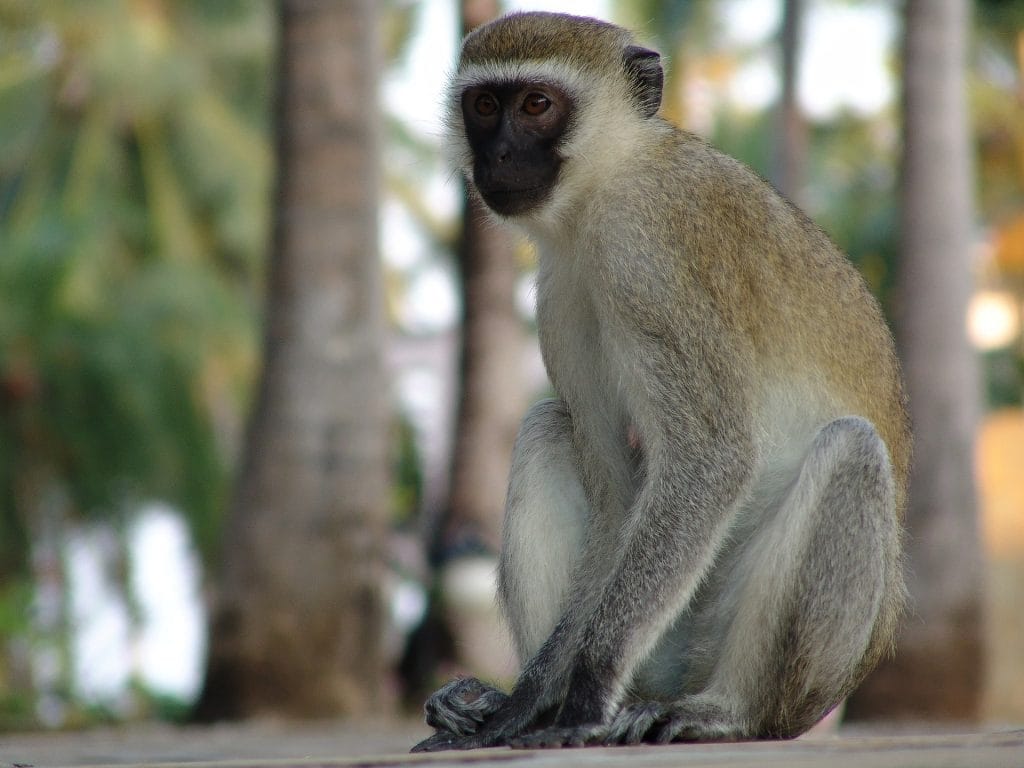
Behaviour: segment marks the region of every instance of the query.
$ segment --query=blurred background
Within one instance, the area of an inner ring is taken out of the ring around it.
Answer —
[[[494,612],[494,562],[511,444],[522,412],[548,389],[533,333],[532,256],[529,247],[485,223],[442,157],[444,89],[461,34],[504,10],[526,8],[593,14],[631,27],[667,57],[666,116],[750,164],[811,215],[858,265],[893,323],[906,373],[918,441],[906,537],[912,605],[895,654],[846,705],[849,720],[1024,723],[1024,196],[1024,1],[656,0],[615,2],[139,0],[0,0],[0,729],[62,728],[136,719],[320,718],[417,712],[427,692],[458,671],[511,682],[518,664]]]

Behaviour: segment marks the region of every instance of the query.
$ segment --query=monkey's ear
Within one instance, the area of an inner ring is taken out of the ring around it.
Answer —
[[[626,72],[632,80],[639,107],[644,117],[651,117],[657,112],[661,104],[664,76],[659,53],[649,49],[634,45],[630,45],[624,49],[623,56]]]

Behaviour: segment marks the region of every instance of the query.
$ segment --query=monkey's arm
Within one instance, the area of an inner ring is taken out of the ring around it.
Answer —
[[[754,462],[750,385],[741,372],[752,369],[752,347],[736,327],[718,309],[713,298],[687,279],[679,262],[670,253],[649,253],[645,257],[642,282],[628,256],[607,259],[603,279],[616,299],[606,306],[606,345],[612,352],[610,362],[624,379],[621,392],[641,449],[643,481],[620,531],[621,552],[594,608],[583,619],[565,697],[555,722],[558,727],[576,727],[610,721],[636,668],[671,623],[683,611],[711,567],[747,493]]]
[[[556,719],[556,726],[570,728],[608,722],[614,714],[623,691],[639,663],[687,603],[712,565],[744,493],[751,471],[752,450],[740,416],[744,409],[709,386],[709,382],[665,381],[654,377],[655,370],[668,370],[658,358],[671,352],[657,348],[648,350],[644,385],[658,394],[635,410],[645,457],[646,478],[624,524],[621,555],[592,612],[583,621],[564,700]]]

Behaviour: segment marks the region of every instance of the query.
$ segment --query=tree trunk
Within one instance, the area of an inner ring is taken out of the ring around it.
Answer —
[[[243,464],[225,535],[223,570],[212,621],[206,684],[196,713],[202,720],[266,714],[321,717],[379,710],[382,705],[383,658],[380,651],[385,608],[381,594],[384,529],[388,495],[388,395],[382,365],[383,326],[382,285],[377,250],[378,151],[377,76],[379,72],[377,6],[372,0],[286,0],[281,4],[278,97],[278,176],[274,240],[269,273],[263,378],[249,427]]]
[[[442,533],[442,548],[449,548],[472,538],[494,553],[500,545],[500,529],[512,447],[525,406],[522,375],[523,325],[514,303],[518,272],[510,236],[489,223],[479,203],[467,197],[464,209],[463,232],[458,256],[463,299],[462,336],[460,356],[460,395],[456,423],[449,505]]]
[[[964,318],[972,282],[970,256],[973,203],[965,85],[965,50],[969,19],[967,0],[907,0],[904,23],[904,147],[902,189],[902,253],[899,277],[900,309],[897,331],[904,363],[915,436],[915,456],[906,521],[907,572],[911,601],[894,659],[880,666],[851,701],[848,711],[852,717],[973,720],[977,717],[983,677],[982,565],[977,518],[973,455],[979,397],[977,360],[966,339]]]
[[[514,303],[518,272],[510,234],[488,221],[482,205],[466,194],[463,210],[463,229],[457,253],[463,307],[459,374],[460,390],[454,438],[449,503],[442,520],[435,552],[442,554],[462,549],[466,544],[497,553],[512,446],[525,405],[522,370],[524,348],[522,323]],[[498,16],[500,9],[497,0],[463,0],[460,7],[462,32],[468,32]]]
[[[782,81],[781,95],[778,109],[777,146],[773,172],[773,183],[780,193],[797,205],[802,205],[807,149],[807,125],[798,102],[798,69],[804,6],[803,0],[785,0],[781,33],[779,37]]]
[[[524,352],[523,325],[514,304],[518,272],[510,235],[489,221],[479,203],[467,195],[463,206],[463,230],[457,254],[463,310],[461,328],[459,382],[460,388],[455,425],[448,503],[431,531],[427,532],[436,582],[427,618],[410,640],[402,665],[408,700],[415,701],[434,688],[436,672],[442,661],[451,661],[464,672],[492,679],[512,676],[508,638],[503,633],[496,607],[496,563],[512,447],[525,406],[523,367]],[[460,6],[463,33],[495,18],[500,11],[497,0],[463,0]]]

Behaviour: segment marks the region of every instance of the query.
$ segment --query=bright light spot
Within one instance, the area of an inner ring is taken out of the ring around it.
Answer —
[[[459,302],[454,285],[454,280],[450,270],[446,265],[437,264],[423,268],[412,277],[405,303],[399,308],[401,324],[412,332],[435,332],[452,327],[457,321]]]
[[[730,100],[737,105],[747,109],[760,110],[771,106],[778,98],[780,85],[775,63],[769,57],[763,56],[752,60],[739,68],[729,83],[728,89]]]
[[[431,209],[435,216],[442,218],[453,218],[459,214],[463,201],[462,188],[455,172],[446,172],[441,174],[434,174],[426,182],[425,199],[429,201]]]
[[[417,132],[432,137],[440,136],[442,130],[441,107],[446,80],[453,65],[457,44],[457,23],[454,13],[454,3],[421,3],[417,11],[416,28],[403,60],[396,66],[388,68],[382,85],[383,99],[394,115],[400,115],[404,123]]]
[[[441,400],[443,392],[441,381],[435,372],[426,368],[413,368],[405,371],[399,375],[397,387],[399,398],[409,411],[415,413],[429,413],[436,409],[436,404]]]
[[[722,7],[724,17],[726,21],[726,41],[732,45],[746,46],[760,43],[779,28],[781,21],[781,3],[776,0],[728,0]]]
[[[380,234],[382,259],[389,266],[397,270],[406,270],[411,268],[422,258],[424,247],[423,239],[416,230],[406,208],[395,199],[386,199],[381,206],[381,219]]]
[[[527,274],[520,277],[517,282],[515,290],[515,303],[521,317],[532,319],[536,316],[536,301],[537,297],[536,280],[536,271],[532,271]]]
[[[117,540],[112,530],[103,526],[91,526],[73,532],[68,538],[66,549],[68,583],[70,587],[70,615],[73,628],[72,647],[75,687],[83,699],[111,704],[122,694],[131,676],[130,627],[126,604],[111,580],[109,567],[117,556]]]
[[[201,590],[200,568],[185,523],[179,515],[167,507],[152,505],[143,511],[129,532],[129,545],[132,556],[132,588],[141,611],[141,626],[136,640],[138,651],[138,674],[149,688],[185,701],[191,701],[198,695],[202,680],[206,632]]]
[[[503,5],[509,11],[521,11],[536,10],[566,13],[577,15],[608,19],[608,3],[597,0],[510,0]]]
[[[894,91],[893,77],[888,64],[895,27],[894,11],[889,5],[877,2],[864,2],[856,4],[825,3],[810,7],[803,33],[803,49],[799,66],[798,97],[808,116],[814,119],[827,119],[846,107],[860,114],[872,114],[882,109],[892,100]]]
[[[419,583],[407,580],[397,582],[391,597],[391,615],[393,624],[403,634],[410,632],[421,622],[426,612],[427,606],[426,592]]]
[[[1021,331],[1021,319],[1016,300],[1011,292],[983,291],[973,295],[968,308],[967,321],[969,338],[975,347],[982,350],[992,350],[1008,346],[1018,337]]]
[[[110,525],[96,524],[78,528],[68,535],[65,546],[70,615],[72,623],[71,643],[75,690],[83,700],[126,711],[131,705],[129,685],[133,677],[153,691],[186,701],[196,698],[202,681],[206,631],[200,581],[200,569],[183,519],[168,506],[152,505],[143,509],[128,530],[124,552],[116,531]],[[133,624],[124,592],[126,586],[138,614],[138,624]],[[129,584],[122,584],[119,577],[126,556]]]
[[[448,601],[457,606],[470,606],[485,610],[494,605],[497,588],[497,563],[495,558],[489,556],[459,557],[445,565],[441,572],[442,592]]]

